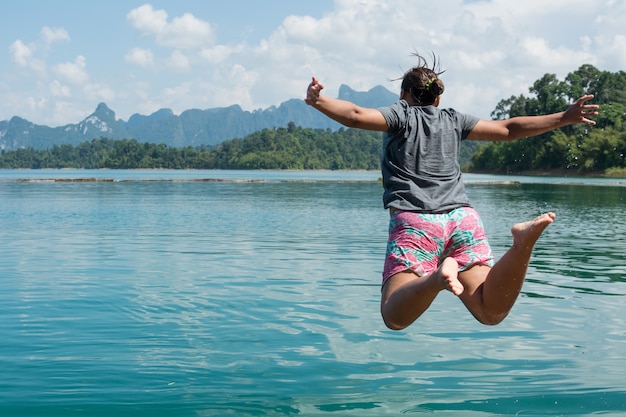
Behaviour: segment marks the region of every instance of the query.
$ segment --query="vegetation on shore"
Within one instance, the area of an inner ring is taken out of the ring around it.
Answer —
[[[3,151],[0,156],[0,168],[8,169],[21,168],[41,169],[45,168],[110,169],[287,169],[374,170],[379,168],[382,137],[381,133],[352,129],[341,129],[335,132],[328,129],[305,129],[290,123],[287,128],[265,129],[242,138],[226,141],[214,147],[187,147],[181,148],[169,147],[164,144],[140,143],[134,139],[116,140],[102,138],[84,142],[76,146],[70,145],[54,146],[47,150],[21,149],[13,151]]]
[[[353,129],[311,129],[299,127],[292,122],[285,127],[261,130],[244,137],[223,142],[213,147],[169,147],[165,144],[141,143],[133,139],[115,140],[105,138],[95,139],[76,145],[56,145],[49,149],[37,150],[30,148],[0,152],[0,168],[7,169],[23,168],[134,169],[283,169],[379,170],[382,141],[382,133]],[[539,136],[510,142],[464,142],[461,151],[461,164],[465,171],[505,174],[510,173],[552,173],[578,175],[600,175],[626,177],[626,72],[613,73],[601,71],[590,65],[584,65],[560,82],[554,74],[547,74],[535,82],[529,90],[533,97],[513,96],[500,102],[492,113],[494,119],[559,112],[577,98],[587,93],[595,94],[593,102],[602,105],[596,127],[581,125],[568,126]]]
[[[538,136],[517,141],[482,144],[472,157],[471,170],[477,172],[510,173],[537,172],[566,172],[579,175],[597,174],[611,176],[626,176],[626,72],[622,71],[615,73],[601,71],[590,65],[583,65],[578,70],[567,75],[564,81],[559,81],[554,74],[547,74],[535,82],[529,90],[533,97],[513,96],[500,102],[492,113],[493,119],[504,119],[510,117],[560,112],[570,103],[585,94],[595,94],[594,102],[601,106],[596,126],[578,125],[569,126]]]

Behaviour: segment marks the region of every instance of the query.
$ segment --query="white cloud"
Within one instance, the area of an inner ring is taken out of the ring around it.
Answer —
[[[292,98],[302,98],[311,75],[317,75],[325,85],[327,94],[336,96],[341,83],[363,91],[380,84],[398,94],[399,82],[389,81],[400,76],[417,61],[409,55],[416,50],[427,56],[434,51],[446,71],[442,76],[446,86],[443,104],[487,118],[499,101],[512,95],[527,94],[531,84],[548,72],[562,79],[583,64],[593,64],[601,70],[614,72],[626,70],[626,35],[622,27],[626,18],[626,2],[618,0],[598,0],[594,2],[579,0],[527,0],[522,3],[499,0],[429,2],[425,0],[335,0],[331,10],[317,17],[289,15],[260,41],[252,43],[225,38],[222,33],[217,44],[215,30],[233,24],[228,21],[207,22],[201,14],[206,8],[182,2],[183,11],[170,16],[171,9],[159,9],[148,3],[126,11],[126,22],[142,39],[124,39],[122,30],[110,37],[113,51],[127,51],[120,62],[118,55],[78,42],[90,36],[102,36],[100,32],[72,34],[72,42],[59,51],[79,57],[72,61],[52,48],[59,43],[71,40],[66,30],[44,26],[34,42],[13,39],[8,52],[15,74],[0,74],[0,92],[6,102],[0,120],[15,114],[37,121],[64,118],[66,122],[75,122],[77,111],[88,115],[95,107],[95,97],[111,97],[107,104],[124,119],[135,113],[166,107],[178,112],[191,108],[209,108],[238,104],[247,110],[266,108]],[[242,30],[254,24],[239,17],[235,4],[224,4],[224,8],[236,16]],[[62,98],[67,114],[54,113],[54,103]],[[33,104],[27,107],[25,97]]]
[[[182,53],[182,52],[178,50],[174,50],[170,56],[167,61],[167,66],[171,69],[176,71],[183,72],[190,70],[190,62],[186,55]]]
[[[53,80],[49,85],[49,89],[53,97],[70,97],[71,95],[71,89],[67,86],[62,84],[57,80]]]
[[[86,71],[86,60],[84,56],[80,55],[72,62],[68,62],[55,65],[55,71],[57,75],[63,78],[67,81],[74,84],[82,84],[86,82],[89,78],[89,77]]]
[[[224,62],[230,58],[234,55],[243,51],[244,47],[243,45],[230,46],[224,45],[216,45],[216,46],[204,48],[200,51],[200,56],[206,61],[212,64],[216,64]]]
[[[33,111],[37,111],[44,110],[46,109],[48,104],[48,100],[44,97],[39,96],[39,97],[30,96],[25,98],[24,102],[25,102],[27,108],[29,108]]]
[[[620,69],[622,71],[626,70],[626,35],[615,35],[607,39],[603,38],[598,39],[599,48],[602,53],[602,58],[599,59],[600,63],[599,65],[603,64],[613,68]]]
[[[573,62],[582,62],[584,61],[591,62],[592,57],[584,49],[574,50],[562,46],[555,48],[551,47],[546,39],[530,36],[523,39],[520,44],[522,48],[520,52],[531,60],[538,61],[554,66],[556,68],[567,67]]]
[[[33,48],[25,44],[20,40],[16,40],[9,48],[12,55],[13,61],[20,66],[24,67],[28,66],[30,62],[34,55]]]
[[[170,108],[179,113],[190,108],[201,108],[226,107],[236,104],[248,109],[255,105],[251,93],[253,86],[259,81],[260,75],[254,70],[250,70],[239,64],[216,68],[214,72],[205,76],[182,82],[175,86],[163,88],[157,97],[146,97],[146,102],[151,104],[143,106],[153,112],[161,107]],[[156,105],[165,101],[168,105]]]
[[[528,87],[546,73],[555,73],[561,78],[585,63],[597,64],[603,62],[598,55],[603,52],[596,49],[600,43],[616,55],[609,58],[614,63],[606,70],[617,70],[617,61],[624,60],[623,43],[608,37],[599,38],[594,35],[605,30],[592,20],[595,13],[611,16],[611,21],[624,21],[626,13],[623,3],[600,1],[592,5],[582,0],[572,2],[536,0],[513,5],[509,0],[497,0],[466,3],[456,0],[444,2],[418,2],[414,0],[364,1],[341,0],[334,3],[336,9],[319,19],[307,16],[289,16],[274,33],[254,48],[255,68],[261,75],[259,84],[253,87],[253,102],[275,103],[291,91],[291,97],[297,94],[297,76],[301,77],[300,90],[304,89],[312,70],[327,87],[327,94],[336,94],[340,84],[347,84],[354,88],[367,89],[379,83],[397,93],[399,85],[386,81],[400,76],[417,61],[408,56],[416,49],[427,56],[432,50],[440,59],[445,72],[442,76],[447,86],[443,103],[450,106],[472,104],[460,109],[486,118],[499,100],[515,94],[528,94]],[[608,16],[601,21],[606,24]]]
[[[197,18],[190,13],[186,13],[179,17],[175,17],[171,22],[168,22],[168,14],[163,10],[155,10],[151,4],[145,4],[130,11],[127,15],[127,19],[134,28],[144,35],[154,37],[156,41],[159,45],[182,49],[188,49],[199,48],[213,44],[214,36],[213,30],[210,24],[202,20]]]
[[[565,0],[545,4],[545,0],[529,0],[531,4],[514,5],[507,0],[496,0],[467,3],[460,0],[427,3],[413,0],[336,0],[333,11],[319,18],[308,16],[286,16],[281,25],[257,44],[211,45],[201,47],[197,54],[185,51],[186,60],[172,55],[167,62],[179,62],[178,70],[191,70],[190,60],[202,73],[197,75],[196,87],[187,99],[181,96],[176,99],[177,107],[184,111],[184,100],[191,104],[187,107],[208,107],[237,104],[249,110],[278,104],[287,99],[301,97],[311,75],[318,75],[327,87],[327,94],[336,95],[340,84],[347,84],[356,89],[366,90],[380,84],[397,93],[400,84],[388,81],[400,76],[416,62],[410,55],[415,49],[427,56],[434,51],[446,72],[442,75],[447,86],[443,104],[450,106],[465,106],[459,109],[487,118],[498,101],[512,95],[527,94],[531,84],[546,73],[556,73],[560,78],[584,63],[601,63],[596,49],[601,42],[607,50],[617,55],[625,48],[613,38],[597,38],[603,29],[589,17],[601,9],[611,21],[620,21],[606,7],[625,9],[617,3],[592,6],[577,0],[578,11],[566,6]],[[168,21],[167,13],[145,4],[129,13],[129,22],[142,33],[154,37],[159,44],[173,47],[177,25]],[[187,33],[190,39],[198,39],[190,29]],[[626,18],[626,11],[621,10],[618,15]]]
[[[46,64],[44,59],[41,55],[47,50],[47,46],[55,42],[65,40],[69,40],[69,34],[63,29],[55,29],[45,26],[41,30],[41,37],[43,42],[35,42],[26,44],[20,39],[16,40],[10,45],[9,50],[12,59],[14,63],[21,67],[30,69],[40,73],[44,73],[46,69]]]
[[[262,81],[262,78],[256,70],[248,70],[243,65],[235,64],[231,68],[228,74],[228,83],[223,88],[224,90],[222,96],[225,98],[229,96],[236,99],[236,102],[247,108],[249,108],[254,105],[254,100],[251,95],[251,91],[253,87],[257,82]],[[227,103],[223,103],[222,105],[227,105]]]
[[[454,60],[458,66],[467,70],[487,71],[491,68],[494,68],[502,64],[505,58],[506,54],[501,51],[494,50],[481,52],[482,53],[470,53],[462,50],[454,52]]]
[[[179,48],[193,48],[213,43],[213,31],[211,27],[208,23],[196,18],[191,13],[185,13],[184,15],[173,19],[172,23],[167,26],[162,40],[165,44]]]
[[[146,35],[157,35],[163,32],[167,25],[168,14],[163,10],[154,10],[151,4],[145,4],[130,11],[127,15],[127,19],[135,29]]]
[[[46,65],[44,61],[37,56],[38,47],[34,44],[24,44],[21,40],[17,40],[10,45],[9,50],[14,63],[23,68],[33,70],[41,76],[46,72]]]
[[[166,88],[162,91],[162,95],[177,100],[181,97],[186,96],[191,93],[192,89],[191,83],[187,82],[176,87]]]
[[[149,67],[153,65],[154,61],[154,55],[152,51],[148,49],[138,48],[132,48],[125,56],[125,61],[142,67]]]
[[[70,39],[68,32],[62,28],[51,28],[45,25],[41,30],[41,35],[44,41],[47,45],[60,41],[69,41]]]
[[[88,83],[81,88],[83,93],[92,103],[106,102],[110,102],[117,97],[117,93],[111,88],[109,86],[97,83]]]

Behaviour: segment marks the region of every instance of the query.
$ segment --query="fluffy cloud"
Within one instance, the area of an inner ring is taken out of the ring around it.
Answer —
[[[57,80],[53,80],[49,85],[49,89],[53,97],[70,97],[71,95],[71,90],[67,85],[63,85],[62,83]]]
[[[216,46],[204,48],[200,51],[200,57],[210,64],[216,64],[224,62],[231,57],[241,52],[245,49],[243,45],[228,46],[226,45],[216,45]]]
[[[151,4],[146,4],[130,11],[127,15],[127,19],[130,24],[143,35],[154,37],[158,44],[165,46],[181,49],[187,49],[198,48],[213,44],[214,36],[213,30],[210,24],[195,17],[191,13],[186,13],[169,21],[167,12],[163,10],[155,10]]]
[[[51,28],[47,26],[44,26],[41,31],[41,36],[44,42],[49,45],[55,42],[64,41],[69,41],[70,39],[68,32],[63,28]]]
[[[154,61],[154,55],[152,51],[148,49],[138,48],[132,48],[125,56],[125,61],[142,67],[148,67],[152,65]]]
[[[43,27],[34,42],[15,40],[9,46],[10,57],[17,74],[11,77],[24,79],[20,90],[8,91],[12,83],[0,79],[6,104],[4,113],[19,111],[23,117],[48,117],[55,101],[64,98],[66,113],[55,116],[66,122],[81,120],[76,115],[82,105],[82,115],[89,114],[97,103],[89,101],[101,96],[123,119],[136,112],[154,111],[165,106],[179,112],[191,108],[206,108],[238,104],[247,110],[264,108],[292,98],[302,98],[310,77],[316,74],[326,86],[327,95],[336,95],[342,83],[362,91],[380,85],[399,93],[399,82],[392,82],[417,62],[410,54],[416,50],[426,56],[433,53],[440,58],[446,90],[442,103],[487,118],[500,99],[527,93],[530,85],[547,73],[563,77],[583,64],[592,64],[603,70],[615,72],[626,69],[626,37],[622,28],[626,17],[626,2],[617,0],[586,1],[582,0],[525,0],[522,4],[505,0],[449,0],[445,2],[418,0],[335,0],[331,10],[317,17],[302,15],[287,16],[261,40],[252,42],[228,40],[216,44],[215,28],[224,27],[230,22],[209,22],[200,15],[203,6],[174,16],[149,4],[126,10],[126,23],[140,35],[141,39],[122,39],[123,31],[111,37],[113,53],[104,57],[105,50],[96,48],[73,51],[74,61],[54,55],[59,42],[65,42],[63,53],[76,45],[64,28]],[[237,14],[236,6],[227,4],[233,14]],[[72,34],[74,39],[82,40],[83,34]]]
[[[74,62],[68,62],[59,64],[55,66],[55,73],[59,76],[64,79],[68,82],[75,84],[83,84],[90,78],[86,71],[86,60],[84,56],[78,56]]]
[[[57,42],[70,40],[69,35],[65,29],[61,28],[51,28],[45,25],[41,30],[40,34],[41,40],[27,44],[20,39],[16,40],[10,45],[9,49],[13,62],[19,66],[25,68],[29,68],[39,72],[44,72],[46,68],[45,59],[38,55],[44,54],[50,44]]]
[[[514,4],[507,0],[476,1],[416,2],[412,0],[391,0],[384,2],[373,0],[339,0],[334,2],[334,10],[319,19],[306,16],[289,16],[271,35],[251,50],[264,87],[258,84],[253,87],[253,101],[270,104],[304,89],[308,77],[312,71],[321,78],[330,94],[336,94],[340,84],[347,84],[358,89],[367,89],[379,83],[396,92],[400,85],[387,81],[400,76],[416,62],[410,55],[415,49],[427,56],[434,51],[447,71],[442,75],[447,87],[443,103],[487,118],[500,99],[519,94],[528,94],[528,86],[546,73],[555,73],[560,79],[583,64],[604,65],[599,69],[613,71],[623,69],[625,46],[614,37],[619,23],[626,18],[625,2],[601,1],[592,4],[582,0],[557,0],[547,3],[543,0],[533,0]],[[611,27],[612,38],[605,35],[607,25]]]
[[[164,31],[167,26],[167,20],[168,16],[166,11],[162,10],[155,10],[150,4],[146,4],[130,11],[127,15],[127,19],[132,26],[143,34],[157,35],[164,32]]]
[[[190,68],[190,61],[187,56],[178,50],[174,50],[168,59],[167,64],[169,68],[175,71],[182,72],[187,72]]]
[[[33,48],[25,44],[20,40],[16,40],[9,48],[12,55],[13,61],[21,67],[25,67],[29,65],[34,54]]]

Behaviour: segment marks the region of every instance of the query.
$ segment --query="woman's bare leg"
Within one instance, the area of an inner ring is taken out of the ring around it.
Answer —
[[[458,278],[458,264],[453,258],[446,258],[438,269],[430,275],[421,277],[410,271],[401,272],[390,277],[383,287],[381,301],[381,312],[384,322],[390,329],[399,330],[407,327],[426,311],[441,290],[446,289],[459,296],[463,291],[463,287]]]
[[[513,245],[492,268],[480,264],[459,273],[457,262],[451,258],[446,258],[437,270],[428,276],[420,277],[410,271],[401,272],[389,278],[383,287],[381,301],[381,314],[386,325],[391,329],[398,330],[406,328],[424,313],[432,303],[440,291],[447,289],[460,298],[469,310],[482,324],[497,324],[507,316],[517,299],[522,287],[534,245],[546,227],[554,221],[555,217],[554,213],[546,213],[530,221],[514,225],[511,230],[513,237]]]
[[[553,222],[556,217],[554,213],[546,213],[530,221],[514,225],[511,230],[513,237],[513,245],[492,268],[484,266],[475,266],[459,274],[459,281],[464,285],[465,289],[460,298],[472,314],[482,323],[491,325],[501,322],[509,313],[518,297],[523,285],[534,245],[547,226]]]

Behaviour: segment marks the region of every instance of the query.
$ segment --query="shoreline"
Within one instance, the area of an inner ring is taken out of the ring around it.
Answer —
[[[149,169],[75,169],[63,168],[61,169],[38,169],[0,170],[0,183],[121,183],[136,182],[147,183],[151,182],[188,183],[329,183],[383,183],[379,170],[195,170]],[[615,185],[620,186],[626,185],[626,178],[618,176],[611,176],[595,174],[587,175],[574,175],[570,172],[554,171],[535,171],[513,174],[499,174],[484,172],[463,172],[463,182],[467,185],[518,185],[526,183],[534,183]]]
[[[0,171],[27,172],[56,172],[79,171],[96,171],[100,172],[107,171],[111,172],[122,171],[145,171],[164,172],[168,171],[181,172],[211,171],[212,172],[220,171],[259,172],[313,172],[317,171],[340,172],[378,172],[381,170],[330,170],[284,169],[252,169],[248,170],[244,169],[181,169],[159,168],[124,168],[120,169],[104,168],[91,168],[87,169],[83,168],[0,168]],[[536,177],[560,177],[583,178],[591,178],[626,179],[626,174],[622,175],[608,175],[604,172],[599,172],[579,173],[561,169],[555,169],[553,170],[531,170],[527,171],[503,173],[487,171],[462,171],[463,175],[471,174],[484,175],[491,175],[505,177],[515,177],[519,176]],[[95,180],[101,180],[96,178]]]
[[[626,175],[608,175],[604,172],[578,173],[560,169],[562,170],[534,170],[511,173],[503,173],[483,171],[473,171],[463,172],[463,174],[497,175],[500,176],[517,176],[540,177],[565,177],[588,178],[596,178],[619,179],[626,179]]]

